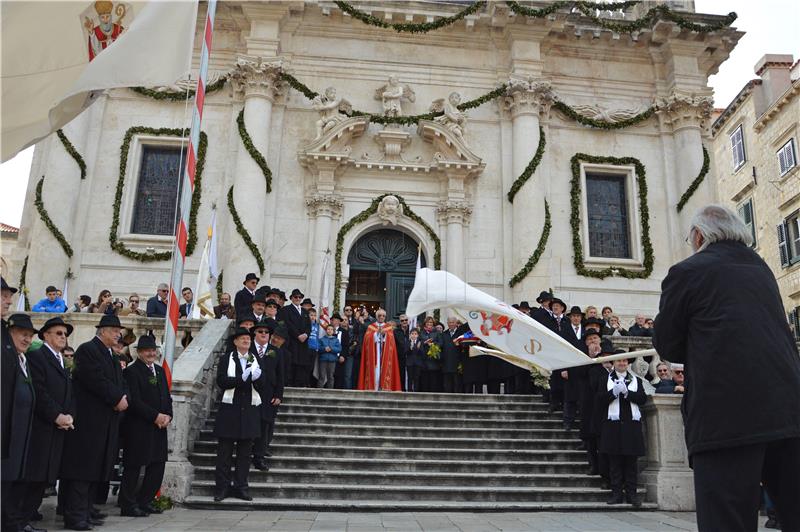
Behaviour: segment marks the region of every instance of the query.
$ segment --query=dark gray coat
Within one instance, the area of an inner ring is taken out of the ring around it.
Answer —
[[[747,445],[800,436],[800,358],[786,318],[775,278],[768,266],[752,249],[739,242],[721,241],[710,245],[704,250],[673,266],[663,282],[659,313],[656,319],[654,345],[663,360],[685,364],[685,392],[682,405],[689,454],[722,448]]]
[[[171,395],[168,388],[165,371],[161,366],[155,364],[156,377],[154,379],[152,373],[144,362],[138,360],[125,368],[123,375],[127,384],[129,393],[128,397],[129,407],[124,416],[121,433],[123,440],[123,462],[126,467],[138,467],[160,462],[166,462],[168,454],[167,429],[160,429],[154,423],[159,414],[173,415]]]

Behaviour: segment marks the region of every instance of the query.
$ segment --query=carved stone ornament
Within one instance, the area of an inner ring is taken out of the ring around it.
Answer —
[[[464,201],[454,200],[448,200],[437,203],[437,213],[440,223],[445,224],[454,223],[465,224],[469,222],[472,212],[472,206],[468,203]]]
[[[674,127],[681,125],[690,125],[701,126],[710,116],[713,109],[713,96],[706,94],[699,94],[692,92],[680,91],[676,90],[666,98],[659,99],[657,103],[657,112],[665,123]]]
[[[316,124],[316,135],[315,140],[321,138],[325,132],[329,131],[332,127],[348,118],[341,112],[348,113],[352,112],[352,106],[348,100],[337,96],[335,87],[329,87],[325,89],[324,94],[317,95],[312,101],[312,107],[320,113],[320,117]]]
[[[195,90],[197,87],[197,78],[195,77],[189,79],[183,79],[176,81],[173,85],[152,87],[151,89],[156,92],[184,92],[188,90]],[[212,85],[220,80],[229,76],[229,72],[211,71],[208,74],[208,78],[206,83],[206,87]]]
[[[331,194],[321,194],[317,193],[306,198],[306,203],[309,213],[312,217],[327,216],[333,218],[337,218],[341,215],[343,207],[343,201],[339,196]]]
[[[396,196],[390,195],[383,198],[377,209],[377,215],[379,219],[383,221],[383,225],[397,225],[399,217],[403,215],[403,207],[399,200]]]
[[[506,96],[503,100],[503,107],[515,117],[521,114],[538,114],[547,115],[554,99],[550,82],[545,80],[538,80],[531,77],[525,78],[511,78],[508,83],[508,88],[506,92]]]
[[[382,101],[384,115],[393,117],[402,116],[401,102],[404,100],[415,102],[415,94],[409,85],[400,84],[399,78],[395,75],[391,75],[387,83],[377,89],[374,96],[376,100]]]
[[[281,59],[275,59],[271,61],[265,61],[261,58],[238,57],[234,70],[230,73],[230,80],[236,93],[240,93],[246,97],[253,96],[262,96],[274,101],[285,89],[288,85],[280,76],[286,66],[285,62]]]
[[[631,118],[647,110],[648,106],[638,106],[634,108],[614,109],[608,109],[598,105],[583,105],[580,104],[571,106],[574,111],[583,116],[595,120],[600,120],[612,123],[623,121]]]
[[[468,114],[458,109],[458,105],[461,103],[462,97],[458,92],[452,92],[447,99],[441,98],[433,101],[429,109],[430,112],[443,112],[444,114],[435,118],[434,121],[441,124],[456,135],[459,138],[463,140],[464,132],[468,118]]]

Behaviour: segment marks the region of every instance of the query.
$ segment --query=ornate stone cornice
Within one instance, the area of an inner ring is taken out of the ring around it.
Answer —
[[[512,120],[518,116],[528,114],[539,114],[546,116],[554,99],[550,82],[545,80],[540,80],[529,77],[525,78],[513,77],[509,80],[507,94],[503,99],[503,107],[511,114]]]
[[[243,94],[245,98],[255,96],[268,98],[273,103],[284,91],[288,84],[280,78],[280,74],[286,69],[286,64],[281,58],[265,61],[259,57],[240,56],[237,60],[235,67],[231,73],[229,78],[236,94]]]
[[[343,208],[343,201],[338,195],[330,194],[322,194],[316,193],[306,198],[306,203],[309,213],[312,217],[327,216],[336,220],[341,216]]]
[[[472,206],[468,203],[464,201],[454,200],[446,200],[438,203],[436,210],[439,223],[444,225],[452,223],[458,223],[462,225],[468,224],[471,218],[472,210]]]
[[[668,97],[659,99],[657,103],[657,112],[663,124],[674,129],[685,127],[702,127],[704,123],[709,117],[713,109],[713,97],[706,93],[698,93],[680,90],[675,90]]]

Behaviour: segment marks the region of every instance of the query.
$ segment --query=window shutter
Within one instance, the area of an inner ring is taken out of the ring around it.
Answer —
[[[795,151],[794,139],[790,139],[786,146],[786,155],[785,155],[787,166],[787,170],[793,167],[797,164],[796,152]]]
[[[788,232],[788,228],[785,221],[777,226],[778,236],[778,242],[780,254],[781,264],[784,268],[789,265],[789,253],[787,240]]]
[[[789,166],[787,162],[787,156],[786,151],[787,153],[786,147],[782,148],[778,153],[780,172],[781,176],[788,170]]]
[[[795,339],[796,341],[800,340],[800,307],[795,307],[789,314],[790,321],[794,334]]]

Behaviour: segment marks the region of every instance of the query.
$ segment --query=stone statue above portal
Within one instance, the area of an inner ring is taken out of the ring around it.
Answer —
[[[383,225],[391,224],[393,225],[397,225],[399,217],[403,215],[403,206],[398,198],[393,195],[386,195],[381,201],[378,207],[377,212],[378,217],[383,221]]]
[[[407,100],[414,103],[415,99],[415,92],[407,85],[401,85],[397,75],[391,75],[387,83],[378,88],[375,93],[375,100],[382,100],[383,108],[383,113],[385,116],[396,117],[402,115],[401,100]]]
[[[349,113],[353,110],[350,102],[343,98],[337,97],[335,87],[329,87],[325,89],[324,94],[318,95],[312,100],[312,107],[320,113],[320,118],[316,123],[316,139],[319,139],[325,133],[337,124],[347,118],[345,113]]]
[[[433,101],[428,111],[437,113],[442,111],[443,114],[434,118],[435,122],[439,123],[455,134],[459,138],[463,140],[464,130],[466,126],[468,115],[464,112],[458,109],[458,106],[461,102],[461,95],[457,92],[452,92],[447,99],[441,98]]]

